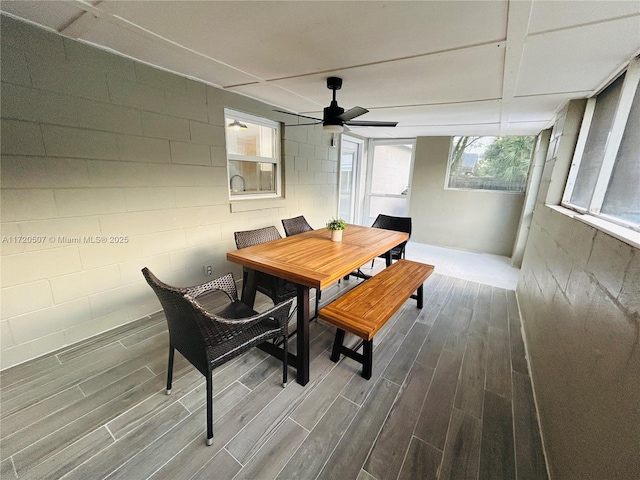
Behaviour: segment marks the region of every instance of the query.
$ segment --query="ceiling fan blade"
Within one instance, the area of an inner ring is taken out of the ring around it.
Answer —
[[[348,121],[352,119],[362,115],[369,112],[368,111],[368,110],[362,107],[357,106],[348,110],[337,116],[338,119],[344,121]]]
[[[308,123],[290,124],[286,124],[283,126],[287,127],[304,126],[313,125],[317,125],[323,122],[321,121],[316,121],[318,122]]]
[[[399,122],[393,122],[371,121],[346,121],[345,125],[353,126],[372,127],[396,127]]]
[[[277,112],[291,115],[314,120],[321,122],[322,120],[315,117],[312,117],[295,113],[291,112],[274,109],[275,112]]]

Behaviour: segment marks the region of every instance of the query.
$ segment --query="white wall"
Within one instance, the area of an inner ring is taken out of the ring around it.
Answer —
[[[227,107],[280,121],[291,120],[273,112],[270,106],[126,59],[2,16],[2,101],[1,236],[8,238],[16,236],[44,236],[44,243],[1,243],[1,364],[3,369],[134,320],[160,308],[139,270],[146,265],[168,283],[186,284],[204,281],[203,265],[211,264],[215,274],[241,270],[224,259],[227,251],[235,249],[233,231],[275,225],[281,229],[280,219],[303,213],[314,227],[321,227],[337,210],[337,151],[318,127],[286,127],[283,141],[284,199],[233,203],[228,200],[223,108]],[[81,238],[85,236],[128,237],[128,243],[109,244],[65,243],[58,237]]]
[[[637,249],[546,205],[559,203],[573,153],[585,102],[573,101],[559,116],[552,135],[517,289],[546,453],[553,479],[638,479],[640,474],[640,254]]]
[[[451,137],[418,137],[416,147],[409,212],[413,223],[412,241],[439,246],[448,247],[476,252],[510,256],[513,248],[525,194],[464,190],[444,189]]]

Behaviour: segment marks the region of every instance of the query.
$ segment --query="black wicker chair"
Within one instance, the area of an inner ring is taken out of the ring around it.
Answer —
[[[276,304],[283,302],[285,300],[296,297],[297,293],[297,289],[296,285],[274,276],[262,272],[256,271],[257,290],[267,296]],[[239,231],[234,233],[236,245],[238,249],[247,247],[282,238],[276,227],[271,226],[259,229],[244,231]],[[246,298],[244,294],[247,283],[248,270],[243,267],[243,292],[242,299]]]
[[[287,237],[314,230],[306,220],[304,216],[292,217],[294,218],[282,219],[281,221]],[[316,319],[318,316],[319,308],[319,304],[321,297],[321,290],[316,290],[315,313],[312,319]]]
[[[282,224],[285,231],[286,237],[298,234],[313,230],[313,229],[306,220],[304,216],[295,217],[286,219],[282,219]]]
[[[206,378],[207,398],[207,445],[213,444],[213,399],[212,370],[218,366],[245,352],[251,348],[270,339],[283,338],[283,387],[287,384],[287,346],[288,314],[292,303],[291,299],[275,306],[263,313],[259,314],[237,299],[237,294],[233,275],[229,274],[201,285],[186,287],[172,287],[162,282],[150,272],[148,268],[143,268],[142,273],[160,301],[167,321],[170,339],[166,394],[171,394],[174,354],[176,349]],[[215,290],[223,291],[230,299],[230,304],[216,314],[209,313],[197,301],[198,296]]]
[[[377,228],[407,233],[411,236],[412,228],[412,222],[411,217],[398,217],[379,214],[372,225],[373,228]],[[386,258],[386,267],[390,266],[392,260],[397,260],[405,257],[405,250],[408,239],[390,250],[390,259],[387,255],[388,252],[383,255],[380,255],[380,258]]]

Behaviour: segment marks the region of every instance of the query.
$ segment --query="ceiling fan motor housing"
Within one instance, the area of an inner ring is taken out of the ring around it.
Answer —
[[[346,111],[342,107],[338,106],[337,101],[332,101],[329,107],[324,107],[323,124],[326,125],[343,125],[343,121],[337,117]]]

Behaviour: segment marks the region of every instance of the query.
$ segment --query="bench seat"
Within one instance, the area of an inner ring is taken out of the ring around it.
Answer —
[[[423,307],[423,283],[435,269],[432,265],[401,259],[351,290],[320,310],[319,318],[337,328],[331,360],[338,362],[341,353],[363,364],[362,377],[370,379],[372,371],[372,359],[373,339],[375,335],[409,298],[416,298],[418,309]],[[346,331],[363,339],[363,355],[359,354],[353,349],[348,349],[342,345]]]

